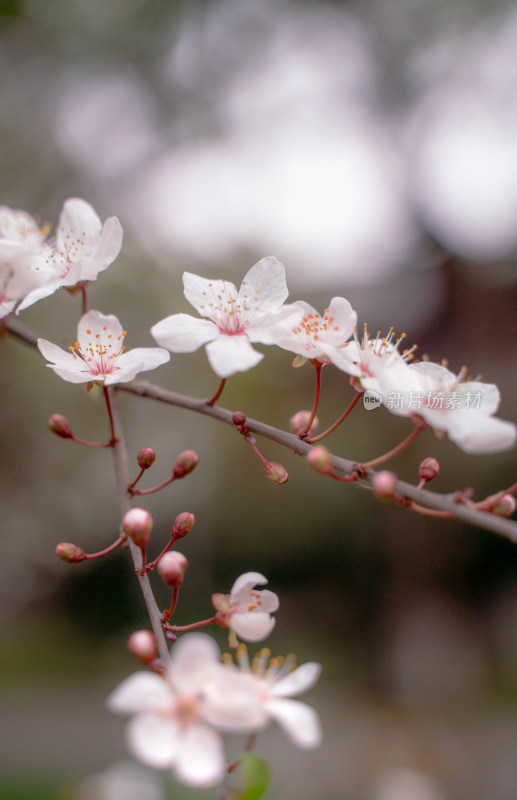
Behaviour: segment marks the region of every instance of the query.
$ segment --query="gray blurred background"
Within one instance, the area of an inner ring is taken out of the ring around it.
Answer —
[[[447,356],[452,371],[464,366],[502,388],[501,417],[516,420],[517,263],[517,9],[502,0],[363,0],[359,2],[290,2],[282,0],[0,0],[0,151],[2,203],[56,222],[64,199],[75,195],[89,200],[102,218],[117,214],[125,230],[122,254],[89,290],[89,306],[118,316],[128,332],[127,347],[152,345],[149,327],[168,314],[191,310],[182,294],[182,271],[239,281],[263,255],[275,255],[285,263],[291,300],[303,299],[322,310],[333,295],[347,296],[373,331],[393,325],[435,361]],[[257,752],[270,757],[275,779],[268,800],[514,800],[517,793],[517,558],[509,542],[455,521],[430,520],[372,500],[368,493],[314,476],[301,459],[266,442],[262,451],[288,468],[290,482],[281,488],[265,481],[260,464],[236,433],[205,418],[124,395],[119,398],[134,475],[138,448],[154,446],[158,458],[145,486],[166,478],[178,452],[189,447],[201,456],[196,473],[147,501],[155,517],[153,548],[163,547],[177,512],[195,512],[197,524],[180,549],[191,561],[176,617],[179,625],[210,615],[210,592],[228,590],[241,571],[264,572],[282,602],[270,649],[323,663],[323,679],[308,698],[321,712],[326,744],[315,753],[301,753],[275,729],[258,738]],[[3,457],[0,461],[3,541],[0,592],[2,734],[0,794],[8,800],[110,800],[131,795],[109,783],[104,772],[125,757],[123,722],[103,709],[106,694],[136,666],[124,647],[129,632],[147,623],[126,554],[68,567],[53,555],[56,542],[70,540],[91,552],[115,539],[119,516],[109,452],[84,449],[51,436],[45,425],[50,413],[65,413],[78,436],[101,440],[108,431],[100,395],[60,381],[28,347],[8,339],[0,341]],[[293,370],[288,352],[263,347],[266,357],[256,369],[230,379],[220,403],[281,427],[313,401],[313,368]],[[470,457],[428,432],[392,464],[402,478],[416,482],[419,460],[431,454],[441,462],[437,492],[475,486],[478,499],[516,480],[515,453]],[[395,445],[408,431],[407,421],[359,407],[327,445],[346,458],[366,461]],[[42,301],[19,316],[22,323],[64,345],[75,335],[80,300],[62,294]],[[218,383],[202,352],[173,359],[148,377],[171,389],[202,397],[213,393]],[[332,423],[352,397],[344,373],[324,369],[320,425]],[[150,800],[165,796],[145,775],[135,797]],[[168,796],[178,798],[216,797],[173,785]],[[155,581],[159,604],[168,605],[168,593]]]

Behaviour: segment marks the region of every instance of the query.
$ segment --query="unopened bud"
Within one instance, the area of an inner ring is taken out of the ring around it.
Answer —
[[[183,537],[191,530],[195,522],[195,518],[193,514],[189,512],[181,512],[174,520],[172,531],[172,536],[175,540]]]
[[[307,426],[313,413],[308,410],[301,410],[292,416],[289,423],[291,431],[296,435],[300,435],[302,432],[306,432]],[[318,418],[315,416],[309,430],[307,431],[308,435],[312,435],[317,431],[319,424]]]
[[[157,657],[157,645],[155,636],[150,630],[142,629],[132,633],[127,642],[127,647],[130,652],[144,664],[148,664]]]
[[[429,457],[423,460],[420,465],[419,470],[419,479],[427,482],[432,480],[438,475],[439,471],[439,464],[436,459]]]
[[[386,470],[377,473],[372,480],[372,489],[374,496],[380,499],[391,499],[395,496],[397,484],[397,476],[393,472]]]
[[[73,433],[69,422],[62,414],[53,414],[49,419],[47,424],[49,429],[58,436],[65,439],[73,437]]]
[[[237,411],[232,414],[232,421],[234,425],[239,426],[244,425],[246,422],[246,416],[243,412]]]
[[[153,524],[153,520],[151,514],[147,509],[135,507],[129,510],[124,516],[122,522],[122,528],[124,532],[138,547],[145,547],[149,540],[150,534]]]
[[[288,473],[286,469],[280,463],[276,462],[268,462],[264,465],[264,469],[266,477],[272,482],[279,485],[284,484],[288,481]]]
[[[182,478],[193,470],[196,466],[198,464],[199,458],[196,452],[192,450],[186,450],[179,455],[173,467],[173,478]]]
[[[490,509],[496,515],[507,517],[511,516],[515,511],[517,507],[517,502],[514,496],[509,494],[506,494],[499,498]]]
[[[333,466],[331,453],[323,446],[319,445],[313,447],[307,455],[307,460],[312,469],[316,472],[322,475],[330,475],[333,471]]]
[[[137,457],[138,464],[141,469],[147,469],[154,463],[156,455],[154,450],[151,448],[143,448],[138,452]]]
[[[84,560],[86,556],[83,550],[75,544],[64,542],[57,545],[56,550],[56,554],[60,559],[66,563],[78,563]]]
[[[188,560],[184,555],[176,551],[168,551],[159,560],[157,566],[157,570],[167,585],[172,588],[178,588],[183,582],[185,572],[188,565]]]

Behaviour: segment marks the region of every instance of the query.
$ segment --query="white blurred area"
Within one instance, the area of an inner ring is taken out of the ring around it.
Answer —
[[[203,264],[223,278],[226,264],[247,252],[255,259],[273,253],[287,265],[291,286],[312,289],[384,283],[399,271],[434,265],[426,234],[454,253],[472,260],[511,259],[517,251],[517,110],[511,101],[517,89],[517,11],[493,11],[492,16],[428,36],[407,47],[403,76],[410,89],[394,102],[383,95],[387,86],[376,27],[387,11],[374,2],[370,18],[340,6],[219,0],[202,8],[188,5],[170,33],[170,45],[157,64],[160,91],[152,91],[130,67],[108,66],[80,75],[67,73],[57,98],[56,129],[63,150],[91,176],[110,185],[112,206],[134,233],[142,248],[168,270],[172,262],[189,266]]]

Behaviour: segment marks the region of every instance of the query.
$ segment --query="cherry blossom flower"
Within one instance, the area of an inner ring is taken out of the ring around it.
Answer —
[[[238,292],[233,283],[223,280],[210,280],[185,272],[183,278],[185,297],[204,319],[198,319],[186,314],[176,314],[162,320],[152,327],[151,332],[157,343],[173,352],[189,353],[206,344],[207,357],[214,372],[222,378],[227,378],[238,372],[245,371],[257,365],[264,356],[252,347],[251,343],[274,344],[290,330],[303,313],[298,305],[283,305],[288,295],[284,266],[275,257],[265,257],[248,271]]]
[[[324,363],[330,363],[329,351],[333,353],[336,348],[345,348],[354,331],[357,321],[357,315],[347,299],[340,297],[334,297],[322,316],[310,305],[303,301],[293,303],[302,309],[303,317],[291,330],[288,335],[278,341],[278,345],[299,355],[302,361],[309,360],[314,360]],[[302,366],[298,360],[297,365]]]
[[[169,361],[171,355],[163,348],[136,348],[125,354],[123,342],[126,334],[117,318],[113,315],[105,315],[98,311],[92,310],[83,315],[78,324],[77,339],[67,352],[58,346],[42,338],[38,339],[38,347],[43,356],[52,363],[47,365],[65,380],[74,383],[101,381],[106,385],[131,381],[139,372],[153,369]]]
[[[444,366],[431,362],[423,361],[409,367],[412,377],[417,379],[416,389],[413,385],[411,391],[402,393],[400,408],[407,413],[411,411],[421,417],[438,432],[446,432],[449,438],[467,453],[499,452],[514,447],[517,437],[517,429],[514,423],[493,417],[500,405],[500,393],[496,385],[483,383],[478,380],[465,380],[467,370],[463,369],[457,376]]]
[[[240,645],[236,656],[241,671],[248,677],[255,689],[262,712],[261,728],[265,727],[271,719],[276,720],[297,746],[306,749],[317,747],[321,742],[322,736],[319,717],[312,707],[299,701],[290,699],[315,686],[321,672],[321,665],[314,662],[308,662],[296,668],[293,655],[285,658],[270,658],[270,651],[266,648],[256,655],[250,665],[246,645]],[[233,663],[227,659],[227,668],[233,669]]]
[[[219,650],[213,639],[203,634],[188,634],[173,645],[170,661],[163,676],[146,672],[137,672],[121,683],[108,698],[108,706],[112,711],[134,715],[127,729],[128,748],[136,758],[154,768],[171,768],[182,783],[197,787],[208,787],[221,782],[226,770],[226,761],[219,731],[255,731],[263,721],[264,714],[259,704],[256,689],[247,677],[236,670],[229,670],[221,663]]]
[[[268,590],[256,590],[254,586],[267,583],[267,579],[258,572],[249,572],[242,575],[235,581],[229,594],[223,594],[217,593],[212,595],[212,602],[217,612],[215,621],[223,627],[230,628],[230,646],[237,647],[237,636],[247,641],[260,641],[267,637],[275,627],[275,619],[270,615],[279,608],[278,595]]]
[[[39,300],[52,294],[61,287],[73,288],[92,281],[113,262],[121,249],[123,232],[119,220],[115,217],[108,218],[104,225],[90,204],[80,198],[70,198],[64,203],[56,233],[52,239],[46,239],[50,229],[48,224],[40,228],[35,220],[27,212],[0,207],[0,264],[9,259],[10,270],[2,269],[10,275],[7,300],[15,303],[21,299],[17,311],[23,310]],[[11,255],[13,245],[17,245],[16,258],[13,263]]]

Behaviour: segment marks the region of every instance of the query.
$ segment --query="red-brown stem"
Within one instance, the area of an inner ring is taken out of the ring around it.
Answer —
[[[80,289],[82,298],[82,312],[83,316],[86,313],[87,309],[87,299],[86,288],[83,284]]]
[[[328,474],[332,479],[338,482],[348,483],[349,482],[354,482],[358,480],[359,475],[355,473],[349,476],[341,476],[332,472]]]
[[[217,615],[214,616],[206,620],[201,621],[187,625],[179,626],[166,624],[165,623],[163,627],[167,630],[175,632],[180,632],[190,630],[197,628],[206,626],[210,624],[214,623]]]
[[[95,442],[88,440],[83,439],[74,435],[68,437],[68,438],[78,444],[94,448],[105,448],[113,446],[113,441],[111,438],[109,441],[101,443]]]
[[[408,507],[409,510],[412,510],[425,515],[436,517],[449,518],[453,518],[455,515],[451,512],[437,510],[428,508],[412,501]]]
[[[244,437],[247,442],[265,466],[268,462],[266,458],[265,458],[257,447],[255,438],[251,436],[247,433]]]
[[[136,493],[132,491],[134,486],[137,484],[146,470],[146,468],[141,468],[140,472],[136,478],[128,487],[128,492],[131,494]]]
[[[376,458],[362,464],[363,467],[368,468],[376,466],[394,457],[404,450],[427,426],[427,424],[418,424],[408,436],[394,448],[382,455]]]
[[[206,403],[211,406],[213,406],[220,397],[222,393],[227,380],[226,378],[223,378],[215,394],[210,398],[206,400]]]
[[[338,428],[350,413],[358,402],[360,398],[365,392],[358,392],[345,411],[337,421],[324,432],[316,436],[304,439],[308,444],[313,444],[325,438]]]
[[[256,736],[255,732],[249,735],[249,736],[246,744],[244,748],[244,752],[250,752],[253,747],[255,740]],[[241,763],[241,758],[235,762],[233,764],[229,765],[227,770],[228,774],[232,773]]]
[[[133,490],[130,486],[128,489],[131,495],[146,495],[154,493],[162,489],[171,483],[175,480],[175,476],[173,474],[170,478],[158,485],[144,490]],[[134,486],[134,484],[131,485]]]
[[[174,612],[177,602],[179,590],[178,586],[173,587],[173,592],[171,604],[168,610],[164,611],[162,617],[162,622],[166,624],[171,617]]]
[[[316,372],[316,380],[315,393],[312,411],[308,422],[303,431],[299,434],[302,439],[306,438],[315,418],[319,403],[321,387],[321,376],[322,364],[318,363],[314,365]]]
[[[153,569],[165,553],[171,548],[177,538],[173,536],[165,547],[156,558],[151,562],[147,564],[146,568],[146,572],[149,573]]]
[[[100,557],[105,555],[111,552],[121,545],[126,539],[126,534],[121,534],[116,541],[106,548],[102,550],[92,554],[85,554],[85,558],[82,560],[92,559]]]
[[[113,415],[112,407],[111,403],[109,390],[107,386],[103,385],[103,392],[105,399],[109,417],[110,422],[111,440],[109,446],[113,447],[117,441],[115,434]]]

